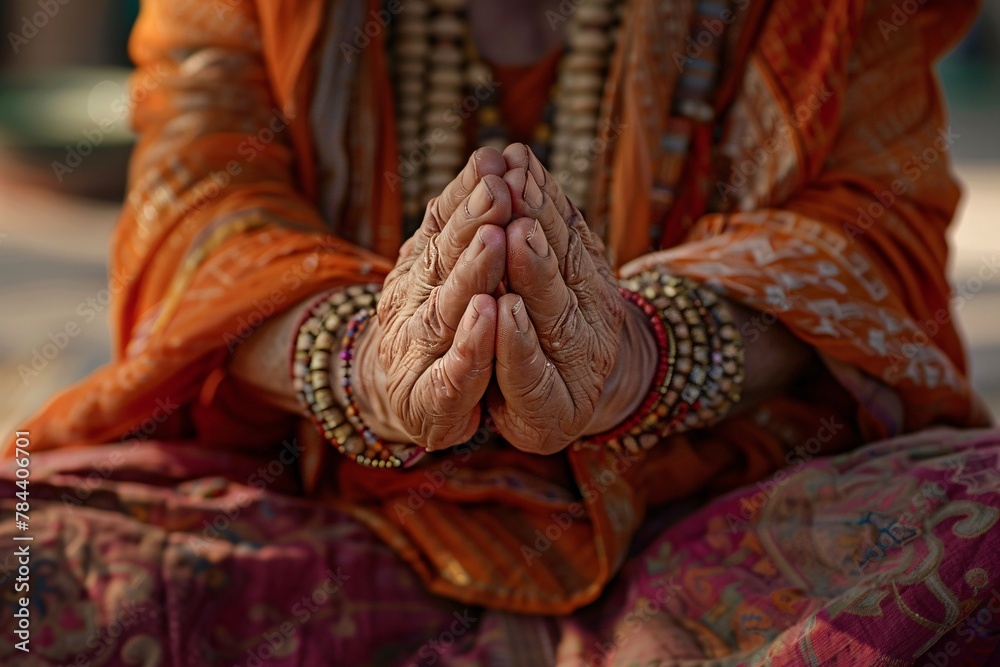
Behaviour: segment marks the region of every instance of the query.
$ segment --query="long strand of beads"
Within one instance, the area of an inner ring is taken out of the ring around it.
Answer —
[[[616,19],[614,0],[587,0],[578,7],[571,17],[567,26],[568,51],[562,62],[554,96],[556,107],[551,149],[551,168],[569,199],[583,206],[590,183],[590,176],[602,94],[609,61],[614,45],[613,27]]]
[[[406,231],[411,232],[419,223],[423,210],[421,168],[422,163],[420,141],[423,131],[423,120],[425,101],[424,89],[427,76],[427,58],[429,49],[427,19],[430,5],[424,0],[407,0],[402,6],[394,30],[392,60],[396,87],[397,131],[399,154],[399,175],[402,179],[402,203]]]
[[[400,175],[403,179],[403,207],[408,236],[418,226],[427,202],[439,193],[456,176],[463,163],[466,146],[463,123],[469,112],[463,104],[463,93],[476,100],[477,145],[504,149],[511,139],[500,115],[499,92],[488,84],[492,73],[476,52],[465,15],[465,0],[406,0],[401,11],[392,52],[397,93]],[[604,83],[620,20],[620,0],[583,0],[567,21],[567,47],[560,63],[558,77],[531,141],[533,151],[553,173],[570,199],[583,205],[590,180]]]
[[[464,85],[463,67],[466,61],[463,45],[465,34],[464,0],[431,0],[436,12],[430,22],[430,34],[432,41],[430,52],[430,73],[428,78],[427,105],[424,114],[424,146],[427,151],[422,197],[425,202],[441,193],[445,186],[455,178],[463,163],[464,138],[462,132],[462,125],[454,111],[462,104]]]

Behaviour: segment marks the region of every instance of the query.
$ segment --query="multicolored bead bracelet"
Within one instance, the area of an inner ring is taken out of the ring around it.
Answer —
[[[589,441],[632,452],[651,448],[670,434],[711,425],[723,419],[739,400],[744,377],[742,342],[727,305],[714,293],[690,280],[656,272],[645,272],[620,281],[620,289],[624,297],[640,308],[649,319],[657,342],[658,362],[651,389],[632,416],[612,431],[588,438]]]
[[[355,427],[360,421],[353,398],[343,405],[338,401],[333,386],[331,362],[337,342],[348,336],[341,337],[340,332],[349,326],[360,313],[370,314],[375,307],[381,288],[376,283],[362,286],[353,286],[329,292],[307,308],[298,324],[292,353],[291,370],[293,384],[303,409],[323,435],[339,452],[361,464],[376,467],[400,467],[405,461],[388,446],[376,437],[373,443],[371,429]],[[347,354],[352,355],[353,343],[363,322],[359,322],[349,336],[350,344]]]

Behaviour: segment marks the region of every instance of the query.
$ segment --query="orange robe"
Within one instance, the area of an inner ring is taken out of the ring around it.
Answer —
[[[313,450],[303,457],[307,481],[373,528],[413,565],[432,591],[458,600],[531,613],[565,613],[595,599],[615,574],[649,506],[749,483],[790,461],[937,424],[975,425],[988,420],[970,387],[949,305],[960,306],[945,280],[946,235],[960,192],[948,172],[949,135],[931,65],[973,16],[976,3],[927,0],[915,15],[899,21],[889,0],[737,2],[739,33],[727,44],[717,111],[728,119],[719,138],[700,125],[684,169],[684,193],[670,206],[655,191],[666,157],[661,146],[694,2],[637,0],[629,5],[603,115],[618,128],[600,153],[589,210],[619,266],[650,251],[648,228],[669,221],[663,237],[672,248],[644,259],[666,270],[704,281],[761,313],[761,321],[742,333],[749,342],[777,321],[815,348],[846,392],[808,386],[702,432],[671,437],[641,460],[624,459],[582,444],[552,458],[535,457],[509,449],[460,450],[411,471],[371,471]],[[355,81],[324,81],[337,95],[352,95],[349,136],[314,137],[308,114],[317,92],[318,52],[329,14],[345,3],[314,0],[147,0],[131,39],[136,65],[134,123],[140,138],[130,170],[130,191],[112,249],[114,362],[54,398],[24,425],[37,450],[153,437],[264,451],[294,432],[295,418],[264,408],[238,392],[226,373],[227,356],[261,321],[327,288],[384,278],[401,243],[399,197],[380,176],[397,168],[392,106],[380,33],[358,51]],[[350,155],[350,187],[338,220],[324,221],[318,207],[317,145],[341,141]],[[361,227],[371,231],[367,249],[352,243]]]

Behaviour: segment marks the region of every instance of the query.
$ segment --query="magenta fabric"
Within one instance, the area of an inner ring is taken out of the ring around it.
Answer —
[[[529,617],[471,607],[428,595],[415,574],[360,522],[336,509],[298,495],[295,466],[282,463],[299,455],[293,442],[269,459],[201,450],[181,443],[142,442],[36,455],[31,464],[30,654],[14,649],[17,563],[14,557],[14,467],[7,464],[0,480],[0,588],[7,611],[0,618],[0,665],[158,666],[483,665],[639,666],[696,665],[1000,665],[1000,432],[939,429],[873,444],[840,457],[812,461],[693,510],[689,505],[662,508],[652,515],[619,576],[599,601],[565,618]]]

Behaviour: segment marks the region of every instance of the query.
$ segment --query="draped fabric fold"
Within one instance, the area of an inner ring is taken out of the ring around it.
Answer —
[[[618,569],[649,507],[701,492],[717,493],[758,479],[789,462],[789,451],[829,423],[843,424],[824,440],[823,452],[840,451],[881,436],[937,424],[972,425],[986,422],[970,387],[949,307],[944,236],[959,195],[947,169],[948,134],[931,69],[934,59],[967,25],[977,5],[926,0],[918,14],[883,40],[879,25],[893,10],[888,0],[831,0],[822,9],[801,0],[732,3],[740,17],[727,37],[719,141],[703,127],[689,161],[709,180],[698,184],[713,197],[683,197],[664,237],[682,243],[638,261],[707,282],[812,344],[827,361],[840,385],[806,388],[708,430],[669,439],[642,459],[628,459],[585,445],[543,460],[491,441],[471,453],[455,452],[408,472],[368,470],[323,454],[307,456],[306,478],[320,480],[319,497],[362,520],[414,567],[431,591],[454,599],[519,612],[562,614],[595,600]],[[136,108],[133,121],[140,137],[130,172],[130,194],[113,242],[111,274],[125,277],[111,320],[117,343],[113,363],[57,396],[24,425],[39,450],[150,438],[188,441],[206,449],[269,450],[295,431],[294,421],[236,394],[224,371],[227,355],[263,321],[325,288],[384,278],[400,242],[399,200],[382,176],[395,170],[395,142],[381,31],[357,50],[359,81],[317,82],[322,42],[354,31],[326,22],[341,0],[257,0],[232,4],[174,0],[147,0],[131,41],[138,77],[155,76],[158,84]],[[649,252],[650,228],[662,224],[654,194],[678,60],[687,47],[694,3],[633,0],[604,104],[604,123],[619,129],[599,155],[591,222],[602,230],[619,265]],[[347,147],[346,171],[369,165],[370,173],[332,173],[343,184],[362,177],[372,190],[345,193],[368,202],[346,201],[333,222],[320,214],[326,141]],[[313,136],[312,112],[317,94],[354,105],[344,127],[358,136]],[[941,140],[938,160],[915,167],[908,163]],[[369,94],[352,98],[353,84],[370,86]],[[372,239],[366,248],[345,238]]]

